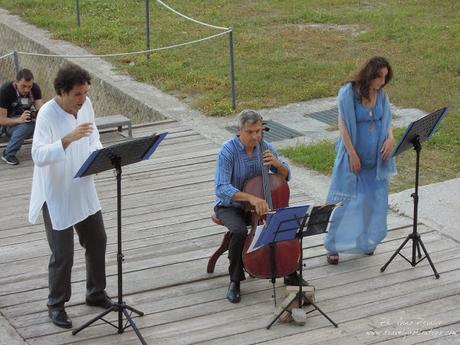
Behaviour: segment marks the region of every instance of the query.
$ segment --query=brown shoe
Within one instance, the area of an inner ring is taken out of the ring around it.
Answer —
[[[329,255],[328,253],[327,257],[327,261],[329,263],[327,264],[336,265],[339,263],[339,255],[337,254],[331,254]]]

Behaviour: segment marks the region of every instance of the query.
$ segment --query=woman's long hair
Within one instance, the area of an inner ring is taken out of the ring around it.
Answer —
[[[387,68],[388,72],[385,78],[385,83],[382,87],[386,85],[392,78],[393,74],[391,66],[386,58],[382,57],[376,56],[367,61],[360,71],[349,81],[357,92],[359,100],[367,99],[371,99],[369,94],[371,81],[376,78],[380,77],[379,71],[383,68]]]

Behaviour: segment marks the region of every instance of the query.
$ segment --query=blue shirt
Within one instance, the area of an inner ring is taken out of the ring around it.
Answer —
[[[242,143],[240,142],[239,137],[235,136],[223,144],[217,156],[215,180],[216,205],[223,206],[242,207],[242,203],[231,201],[232,197],[238,192],[243,190],[244,184],[247,180],[253,177],[262,175],[262,168],[259,147],[256,147],[253,152],[252,158],[249,158]],[[287,180],[290,176],[290,169],[288,164],[280,159],[274,147],[269,142],[263,141],[266,146],[275,156],[289,171]],[[270,166],[270,171],[276,173],[277,169]]]

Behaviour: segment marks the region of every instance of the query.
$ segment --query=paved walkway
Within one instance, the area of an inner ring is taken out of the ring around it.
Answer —
[[[460,242],[460,178],[450,180],[419,187],[419,201],[418,214],[419,221],[438,230],[444,234]],[[415,191],[412,189],[396,193],[391,195],[389,203],[391,209],[401,214],[412,217],[413,213],[413,204],[411,194]]]

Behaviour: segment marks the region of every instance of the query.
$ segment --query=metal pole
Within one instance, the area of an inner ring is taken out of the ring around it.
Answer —
[[[14,50],[13,55],[14,62],[16,73],[17,74],[19,72],[20,68],[19,61],[19,57],[17,52],[15,51]]]
[[[77,24],[79,28],[81,23],[80,20],[80,1],[78,0],[76,0],[76,8],[77,20]]]
[[[122,229],[121,231],[122,223],[122,219],[121,214],[122,210],[121,205],[121,172],[122,174],[121,165],[121,160],[118,156],[115,166],[116,170],[117,188],[117,252],[117,256],[118,296],[118,307],[119,305],[118,314],[118,333],[122,333],[124,329],[123,326],[123,315],[121,306],[123,302],[122,297],[123,293],[122,286],[122,262],[124,261],[122,251]]]
[[[232,103],[232,110],[234,111],[236,108],[236,96],[235,83],[234,66],[234,62],[233,41],[233,31],[230,27],[229,36],[229,44],[230,64],[230,73],[231,83]]]
[[[419,198],[418,194],[419,184],[419,170],[420,158],[421,146],[418,135],[417,135],[413,141],[414,150],[416,151],[416,162],[415,191],[410,195],[413,199],[413,221],[412,254],[412,263],[413,268],[417,263],[416,256],[416,252],[419,234],[418,236],[418,206]]]
[[[145,4],[146,26],[146,44],[147,50],[150,50],[150,17],[149,0],[145,0]],[[147,58],[149,58],[149,53],[147,53]]]

